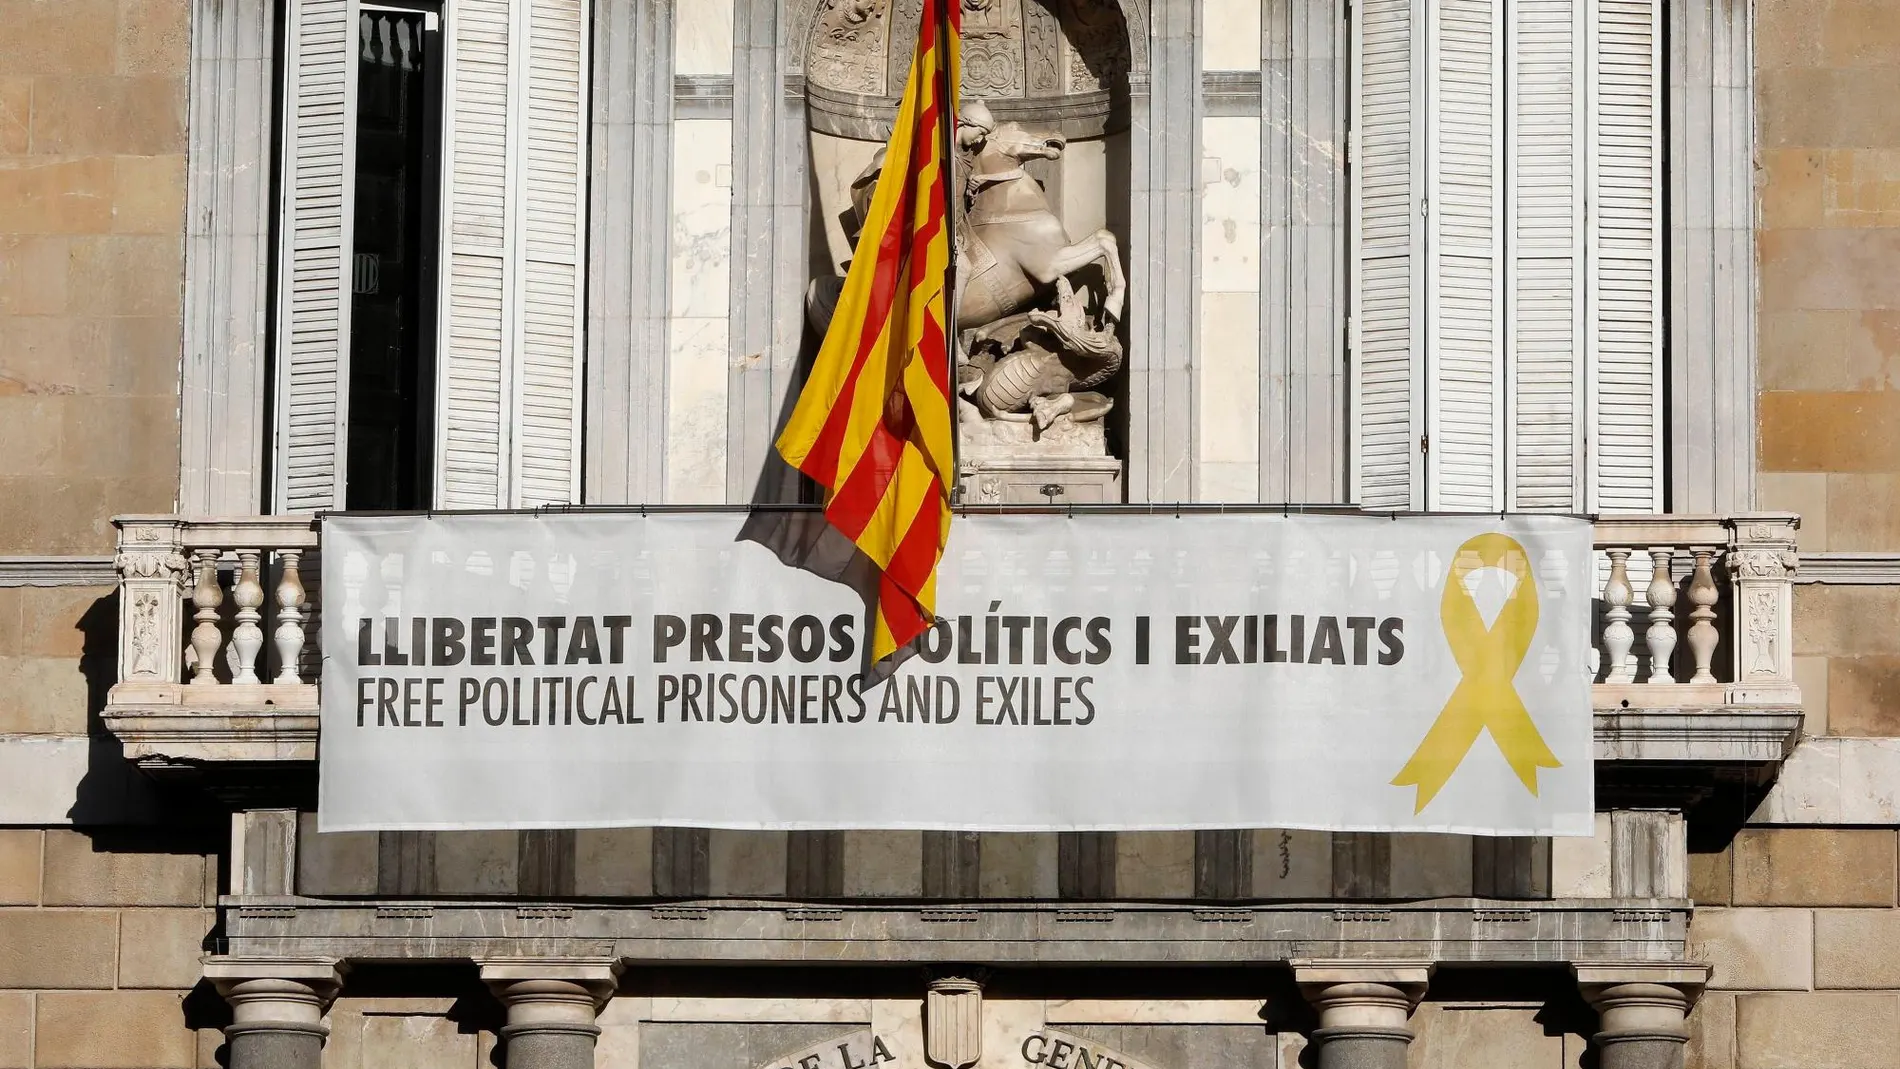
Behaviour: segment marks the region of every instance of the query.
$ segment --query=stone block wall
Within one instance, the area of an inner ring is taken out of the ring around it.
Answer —
[[[188,0],[0,0],[0,457],[0,554],[107,553],[113,545],[112,514],[170,511],[178,483],[177,411],[182,310]]]
[[[1690,934],[1691,956],[1713,965],[1709,990],[1690,1021],[1694,1037],[1686,1069],[1888,1069],[1900,1048],[1900,900],[1896,896],[1896,832],[1891,828],[1745,828],[1725,852],[1692,856],[1691,891],[1697,903]]]
[[[0,1069],[212,1069],[221,1039],[216,1008],[192,993],[200,978],[200,958],[213,927],[218,862],[194,844],[175,840],[134,842],[121,835],[16,828],[0,830]]]

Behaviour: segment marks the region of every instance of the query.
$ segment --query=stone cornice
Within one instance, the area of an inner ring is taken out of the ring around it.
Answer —
[[[1799,568],[1793,577],[1794,582],[1800,584],[1861,585],[1900,585],[1900,553],[1842,553],[1800,554]]]
[[[1155,966],[1185,963],[1263,964],[1326,954],[1328,958],[1414,958],[1426,961],[1556,963],[1577,960],[1679,960],[1683,955],[1691,904],[1680,900],[1567,900],[1532,902],[1457,898],[1405,903],[1266,903],[1229,910],[1210,920],[1194,904],[1100,903],[985,903],[948,922],[918,903],[825,903],[822,912],[800,902],[731,900],[627,904],[572,903],[555,910],[462,901],[344,902],[303,898],[227,897],[228,941],[232,952],[244,955],[459,961],[533,956],[709,964],[821,962],[827,965],[909,963],[1071,966]],[[1087,924],[1070,918],[1086,911]]]
[[[115,586],[119,579],[113,556],[0,556],[0,587]]]

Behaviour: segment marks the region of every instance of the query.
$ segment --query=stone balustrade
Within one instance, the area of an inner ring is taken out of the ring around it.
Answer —
[[[211,518],[120,516],[120,612],[119,674],[103,716],[132,757],[160,767],[167,761],[311,761],[315,757],[318,521],[306,516]],[[1625,516],[1598,520],[1595,541],[1601,580],[1592,652],[1601,759],[1777,761],[1798,732],[1800,695],[1793,678],[1792,595],[1796,517],[1787,513],[1731,516]],[[1684,732],[1699,723],[1718,731],[1722,743],[1712,749],[1683,748]],[[340,591],[347,603],[358,590]]]

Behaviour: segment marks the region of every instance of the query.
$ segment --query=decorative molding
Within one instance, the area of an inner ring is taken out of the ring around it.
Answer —
[[[114,556],[0,556],[0,587],[35,587],[116,586],[119,579]]]
[[[674,78],[673,103],[673,114],[676,119],[729,119],[733,117],[734,101],[734,79],[728,75],[679,75]]]
[[[1183,961],[1236,966],[1295,959],[1320,946],[1342,958],[1365,958],[1357,967],[1390,965],[1400,952],[1422,962],[1546,963],[1617,960],[1678,960],[1683,956],[1692,904],[1684,900],[1647,901],[1629,916],[1612,899],[1514,903],[1530,916],[1506,924],[1478,916],[1498,911],[1498,903],[1475,899],[1443,899],[1371,909],[1336,910],[1328,903],[1259,904],[1252,923],[1209,926],[1191,904],[1105,903],[1113,919],[1104,923],[1049,926],[1067,911],[1050,903],[987,902],[979,920],[955,925],[919,925],[914,905],[899,903],[839,904],[845,923],[813,931],[805,922],[788,918],[783,902],[710,902],[698,911],[704,919],[689,925],[662,918],[663,908],[605,903],[576,906],[572,927],[553,934],[543,922],[518,918],[514,905],[429,900],[405,908],[433,910],[427,925],[379,909],[377,903],[298,898],[271,902],[298,906],[291,917],[252,917],[241,911],[253,901],[235,898],[226,934],[231,952],[254,956],[327,954],[346,959],[495,959],[527,954],[712,965],[796,961],[870,965],[904,961],[953,969],[975,959],[994,966],[1177,965]]]
[[[1205,99],[1206,115],[1213,117],[1260,117],[1262,102],[1262,76],[1260,71],[1214,71],[1202,73],[1202,92]]]
[[[1860,585],[1900,585],[1900,553],[1843,553],[1801,554],[1792,581],[1798,584]]]

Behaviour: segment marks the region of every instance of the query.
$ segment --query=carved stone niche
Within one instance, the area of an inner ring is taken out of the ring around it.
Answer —
[[[1120,501],[1124,463],[1110,449],[1126,417],[1122,349],[1132,311],[1125,306],[1129,196],[1129,103],[1131,87],[1146,85],[1145,7],[1137,0],[957,0],[961,5],[963,58],[958,170],[958,403],[960,483],[968,503],[1070,504]],[[821,333],[850,258],[912,59],[922,0],[816,0],[803,54],[816,206],[813,233],[818,265],[812,288],[812,327]]]

